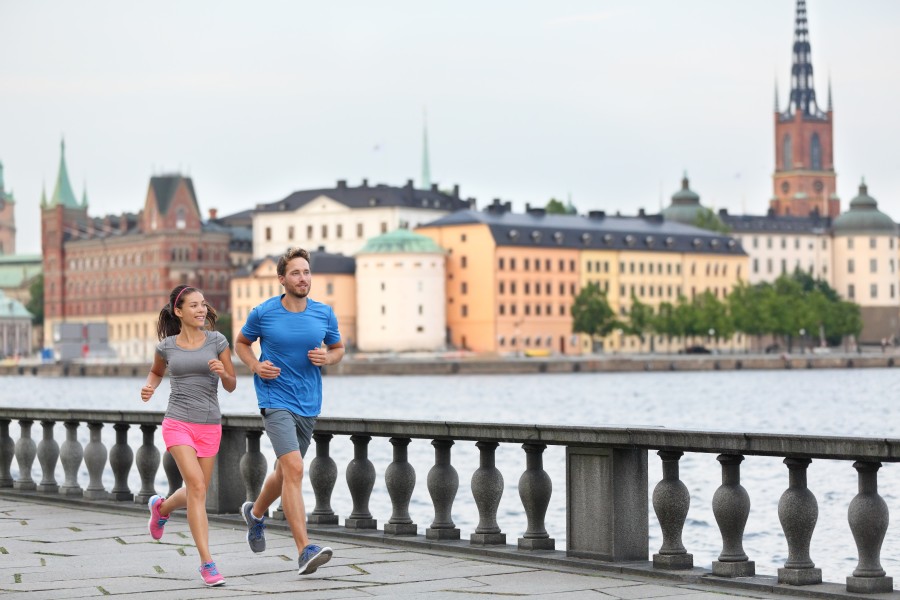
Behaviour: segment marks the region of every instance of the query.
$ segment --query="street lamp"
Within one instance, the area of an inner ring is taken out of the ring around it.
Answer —
[[[806,332],[805,328],[801,328],[799,331],[801,351],[805,351],[804,344],[804,340]]]

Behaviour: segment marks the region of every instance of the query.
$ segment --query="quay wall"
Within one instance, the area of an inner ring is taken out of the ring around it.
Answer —
[[[329,375],[428,375],[473,374],[594,373],[608,372],[750,370],[875,368],[892,368],[900,364],[900,359],[890,354],[778,355],[734,355],[693,356],[673,355],[562,357],[536,358],[464,357],[437,356],[430,358],[387,357],[359,358],[350,355],[337,365],[322,369]],[[0,376],[25,375],[52,377],[75,376],[145,376],[150,364],[73,362],[68,363],[14,364],[0,364]],[[238,374],[249,375],[249,370],[237,359],[234,365]]]

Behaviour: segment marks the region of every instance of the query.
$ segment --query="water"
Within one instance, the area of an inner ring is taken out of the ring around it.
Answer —
[[[900,408],[893,398],[897,377],[895,370],[822,370],[434,376],[387,376],[325,377],[324,416],[336,417],[602,426],[659,426],[675,429],[786,433],[900,438]],[[56,378],[0,377],[0,406],[163,411],[169,388],[165,380],[148,405],[138,399],[143,378]],[[856,547],[847,524],[847,507],[857,491],[857,476],[849,461],[813,461],[807,480],[819,503],[819,519],[810,550],[826,581],[841,582],[857,565]],[[787,558],[787,548],[777,514],[777,502],[787,485],[787,469],[778,458],[748,456],[742,466],[742,484],[750,495],[752,506],[744,537],[744,549],[761,574],[774,574]],[[683,540],[696,565],[708,568],[721,550],[721,539],[711,509],[711,498],[722,478],[715,454],[686,454],[681,461],[681,477],[692,495]],[[525,531],[526,521],[517,492],[517,481],[526,464],[520,446],[506,444],[497,449],[497,465],[506,480],[497,520],[511,544]],[[453,448],[453,464],[459,473],[460,485],[452,515],[465,540],[478,524],[477,513],[468,483],[478,464],[478,452],[473,442],[457,442]],[[422,533],[435,517],[425,481],[435,455],[428,440],[412,440],[408,458],[416,469],[417,481],[409,512]],[[545,522],[549,535],[557,540],[557,549],[565,549],[564,449],[548,446],[543,462],[556,487]],[[379,475],[369,508],[381,527],[390,518],[391,510],[382,474],[392,458],[392,447],[386,438],[373,438],[369,453]],[[342,520],[351,513],[352,502],[343,479],[344,468],[353,456],[349,438],[334,438],[330,452],[339,467],[339,480],[331,504]],[[256,404],[251,380],[241,376],[234,394],[220,393],[221,406],[226,414],[254,413]],[[900,472],[894,464],[886,463],[879,473],[879,491],[893,513],[900,507]],[[890,576],[900,576],[900,530],[889,529],[882,548],[882,565]],[[661,542],[655,516],[648,501],[651,528],[650,553],[657,551]],[[661,476],[660,460],[650,453],[650,492]],[[135,449],[140,443],[140,431],[132,427],[129,440]],[[274,457],[265,435],[261,440],[271,468]],[[304,487],[308,509],[315,505],[309,485]],[[113,429],[106,427],[107,447],[113,442]],[[130,486],[139,490],[139,479],[133,471]],[[33,475],[37,481],[40,468],[36,460]],[[87,442],[87,429],[82,427],[80,433]],[[161,478],[158,489],[167,487]]]

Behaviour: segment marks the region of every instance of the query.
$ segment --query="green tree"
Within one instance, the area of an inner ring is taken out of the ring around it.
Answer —
[[[32,323],[36,325],[42,324],[44,320],[44,279],[43,272],[34,277],[29,287],[30,299],[25,308],[32,314]]]
[[[662,302],[659,306],[656,314],[653,318],[653,330],[658,333],[665,336],[670,346],[672,338],[682,335],[682,331],[678,323],[675,312],[675,306],[669,302]]]
[[[701,208],[697,213],[693,224],[700,228],[721,233],[729,233],[730,229],[713,211],[707,208]]]
[[[232,345],[232,315],[229,313],[219,313],[217,319],[216,326],[216,330],[222,333],[230,345]]]
[[[573,318],[573,333],[583,333],[595,337],[604,337],[620,326],[615,314],[608,301],[606,294],[600,290],[599,284],[593,282],[586,285],[575,297],[571,310]]]
[[[565,204],[561,201],[555,198],[551,198],[546,205],[545,208],[547,214],[568,214],[568,210]]]
[[[631,296],[631,307],[628,314],[628,322],[624,324],[623,330],[626,334],[638,336],[643,343],[645,333],[652,333],[654,324],[654,313],[652,307],[643,303],[634,295]]]
[[[734,334],[735,328],[726,303],[720,300],[711,291],[707,290],[697,296],[693,303],[696,308],[695,335],[711,335],[718,339],[728,339]]]

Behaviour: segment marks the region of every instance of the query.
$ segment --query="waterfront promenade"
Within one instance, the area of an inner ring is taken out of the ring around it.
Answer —
[[[243,522],[236,516],[211,516],[210,540],[213,554],[227,582],[223,587],[205,588],[196,571],[198,560],[183,512],[175,513],[159,543],[152,540],[146,530],[147,509],[139,505],[120,503],[89,503],[61,498],[50,500],[3,493],[0,497],[0,597],[55,600],[72,598],[129,597],[172,599],[265,597],[283,595],[293,598],[406,598],[472,600],[523,598],[551,598],[563,600],[602,599],[714,600],[797,597],[775,594],[766,590],[772,578],[745,578],[748,589],[724,589],[710,576],[685,577],[682,582],[596,570],[568,565],[536,566],[534,561],[516,561],[514,551],[505,559],[461,555],[446,549],[393,545],[378,535],[350,537],[317,533],[314,539],[335,549],[334,559],[311,576],[301,577],[296,574],[296,550],[283,525],[273,521],[267,534],[268,551],[254,556],[245,543]],[[826,584],[797,590],[801,596],[814,593],[841,598],[855,597]],[[900,598],[899,593],[866,595],[870,598]]]

